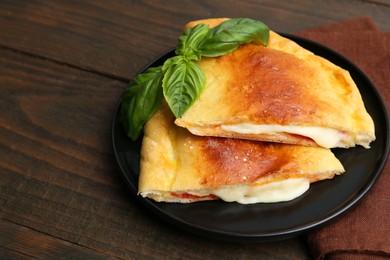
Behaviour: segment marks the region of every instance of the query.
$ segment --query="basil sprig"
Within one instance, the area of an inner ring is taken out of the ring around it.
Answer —
[[[206,83],[206,78],[204,73],[196,62],[202,57],[216,57],[224,55],[233,51],[243,44],[252,42],[252,43],[267,46],[269,39],[269,28],[262,22],[247,18],[234,18],[226,21],[211,29],[206,24],[199,24],[194,27],[186,29],[181,37],[179,37],[179,43],[175,52],[176,56],[166,60],[163,66],[148,69],[143,73],[136,76],[130,84],[123,96],[121,104],[121,120],[129,137],[134,140],[138,138],[142,131],[144,125],[153,115],[158,109],[164,97],[176,118],[181,117],[200,95]]]

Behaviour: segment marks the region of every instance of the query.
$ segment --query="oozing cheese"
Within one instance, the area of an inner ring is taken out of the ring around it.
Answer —
[[[275,182],[259,186],[243,186],[222,188],[217,190],[213,190],[212,193],[217,196],[224,201],[231,202],[235,201],[242,204],[265,203],[271,203],[276,202],[289,201],[294,199],[298,197],[304,193],[309,189],[310,183],[308,179],[302,178],[296,178],[292,179],[289,179],[278,182]]]
[[[325,128],[321,127],[309,126],[294,126],[272,125],[258,125],[247,123],[240,123],[242,124],[228,125],[222,125],[221,129],[225,131],[238,133],[245,134],[261,134],[284,133],[295,134],[308,137],[312,139],[319,145],[326,148],[330,148],[335,147],[343,140],[344,134],[334,129]]]
[[[179,202],[184,200],[193,199],[212,196],[214,195],[223,200],[229,202],[237,202],[242,204],[265,203],[272,203],[292,200],[300,196],[308,190],[311,182],[305,178],[294,178],[261,185],[231,186],[215,189],[211,189],[188,191],[182,194],[178,192],[164,192],[152,191],[139,193],[144,197],[152,198],[157,201]],[[194,197],[190,198],[192,194]]]

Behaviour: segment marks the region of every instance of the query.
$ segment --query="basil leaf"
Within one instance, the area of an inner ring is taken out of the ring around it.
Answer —
[[[127,134],[131,139],[136,140],[139,136],[143,129],[144,124],[150,119],[159,108],[163,98],[162,83],[163,75],[161,66],[159,67],[153,67],[148,69],[143,73],[138,75],[131,81],[127,90],[122,97],[121,106],[121,120]]]
[[[183,35],[179,37],[179,43],[176,49],[176,55],[180,55],[192,60],[200,60],[201,57],[199,51],[199,46],[203,41],[206,35],[208,34],[209,30],[209,26],[204,24],[199,24],[194,27],[186,29],[183,34]]]
[[[269,38],[269,28],[262,22],[247,18],[236,18],[225,21],[219,25],[211,29],[210,30],[199,51],[202,56],[213,57],[221,56],[230,52],[238,48],[242,44],[252,42],[266,46],[267,46]]]
[[[183,61],[184,57],[182,56],[175,56],[173,57],[172,57],[166,60],[163,65],[162,68],[163,73],[165,73],[169,67],[170,67],[179,63]]]
[[[176,118],[181,117],[184,113],[193,103],[199,96],[205,85],[206,79],[204,74],[200,67],[196,63],[181,56],[176,56],[173,61],[172,59],[167,60],[167,65],[164,64],[165,71],[162,85],[163,87],[163,93],[168,104],[171,110],[176,117]]]

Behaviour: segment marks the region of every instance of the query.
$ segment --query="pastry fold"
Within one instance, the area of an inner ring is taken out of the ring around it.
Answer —
[[[175,118],[164,102],[161,107],[145,126],[144,135],[141,151],[141,159],[139,183],[139,194],[157,201],[186,203],[207,200],[221,199],[229,202],[234,201],[245,204],[263,202],[275,202],[291,200],[303,194],[309,187],[310,183],[331,178],[344,172],[344,168],[330,150],[325,148],[262,142],[227,138],[209,137],[202,137],[193,135],[185,129],[174,125]]]
[[[206,76],[206,85],[200,96],[181,118],[177,118],[175,122],[178,126],[186,128],[194,135],[224,137],[313,146],[320,146],[328,148],[341,147],[346,148],[358,145],[369,148],[371,142],[375,140],[374,124],[372,119],[366,110],[361,96],[358,89],[349,72],[321,57],[303,48],[294,42],[271,31],[269,43],[267,47],[254,44],[246,44],[241,46],[236,50],[220,57],[210,58],[203,57],[198,63]],[[226,19],[209,19],[188,23],[187,28],[203,22],[213,27]]]

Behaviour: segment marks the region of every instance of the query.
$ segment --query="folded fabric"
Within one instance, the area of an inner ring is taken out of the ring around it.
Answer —
[[[361,202],[346,213],[329,223],[307,235],[307,239],[315,259],[388,259],[390,255],[390,221],[388,220],[390,212],[390,165],[388,162],[382,174],[374,186]],[[374,83],[388,108],[390,104],[390,32],[380,32],[370,18],[364,17],[338,23],[334,23],[297,33],[296,34],[323,44],[340,53],[357,65]]]

